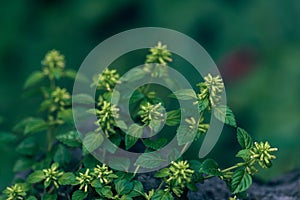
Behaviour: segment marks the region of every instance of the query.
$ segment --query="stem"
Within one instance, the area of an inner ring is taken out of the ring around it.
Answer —
[[[162,181],[159,186],[156,190],[156,191],[160,190],[164,183],[163,181]]]

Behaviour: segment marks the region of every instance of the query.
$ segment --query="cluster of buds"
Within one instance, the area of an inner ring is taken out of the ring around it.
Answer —
[[[44,183],[45,187],[48,187],[52,182],[53,184],[56,188],[59,188],[58,182],[59,176],[60,178],[63,174],[63,172],[62,172],[58,170],[57,170],[59,166],[59,164],[58,163],[54,163],[54,165],[53,163],[49,169],[43,169],[44,175],[45,175],[45,179]]]
[[[163,106],[159,103],[154,105],[148,102],[144,105],[141,105],[140,107],[140,111],[138,113],[140,116],[142,120],[142,122],[148,125],[151,121],[152,120],[156,120],[160,121],[164,120],[164,110]]]
[[[100,96],[98,102],[97,107],[98,105],[99,109],[96,109],[96,114],[98,118],[96,125],[101,126],[98,128],[100,129],[105,133],[107,137],[109,137],[109,133],[115,133],[114,126],[116,124],[115,119],[117,119],[119,116],[119,109],[116,105],[112,105],[110,102],[106,101]],[[97,132],[98,130],[98,129],[96,130]]]
[[[93,180],[93,176],[91,175],[90,170],[88,167],[85,172],[86,173],[81,173],[80,171],[79,176],[76,177],[76,181],[77,180],[79,185],[80,185],[79,189],[85,191],[83,192],[87,192],[88,190],[89,185],[90,185]]]
[[[119,79],[120,77],[120,76],[115,69],[111,70],[110,71],[107,67],[101,74],[97,74],[93,79],[93,84],[92,82],[91,87],[96,86],[98,90],[99,89],[104,89],[108,91],[110,91],[113,89],[116,84],[120,84],[121,83]]]
[[[26,193],[22,187],[18,184],[16,184],[10,187],[8,187],[2,192],[7,195],[7,200],[21,200],[25,199]]]
[[[200,139],[199,138],[202,133],[206,133],[210,126],[209,124],[205,123],[204,122],[204,118],[202,115],[197,123],[195,119],[195,118],[192,117],[185,119],[185,121],[189,126],[189,128],[193,130],[197,128],[197,132],[196,139]]]
[[[55,50],[50,50],[46,55],[43,61],[42,60],[43,70],[44,74],[46,75],[52,80],[55,78],[59,78],[61,75],[65,66],[65,59],[64,57],[59,51]]]
[[[117,176],[113,174],[113,171],[108,168],[107,165],[103,164],[102,166],[98,165],[94,168],[94,174],[99,180],[101,184],[107,184],[111,183],[111,181],[115,178],[117,178]]]
[[[253,160],[254,160],[258,161],[258,164],[263,168],[268,168],[272,166],[271,160],[277,158],[273,155],[271,155],[271,152],[274,152],[278,150],[277,148],[271,148],[270,144],[268,142],[262,143],[264,142],[257,143],[259,142],[254,142],[254,147],[250,150],[251,156],[250,158]]]
[[[221,99],[221,93],[223,92],[224,88],[224,84],[220,76],[218,75],[214,77],[210,74],[208,74],[208,75],[204,77],[205,82],[201,83],[200,83],[197,85],[200,89],[200,94],[197,95],[199,99],[203,100],[208,98],[211,106],[214,107],[216,107],[220,101]]]
[[[65,106],[69,105],[70,103],[71,96],[68,91],[64,88],[56,87],[56,88],[51,94],[52,101],[54,102],[55,106],[52,107],[50,111],[61,110],[63,110]]]
[[[168,50],[166,45],[162,45],[162,43],[160,42],[158,42],[157,46],[150,48],[150,50],[151,54],[147,55],[146,62],[147,63],[158,63],[162,65],[166,65],[167,63],[172,61],[171,56],[172,55],[170,51]]]

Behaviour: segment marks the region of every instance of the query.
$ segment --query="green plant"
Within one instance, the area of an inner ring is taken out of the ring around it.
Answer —
[[[136,179],[137,174],[111,170],[107,165],[96,160],[90,153],[99,147],[103,141],[102,135],[98,134],[101,128],[105,134],[114,144],[127,150],[133,149],[137,145],[143,145],[142,152],[152,152],[164,146],[171,139],[163,135],[146,139],[140,138],[142,131],[141,127],[134,125],[127,127],[125,122],[118,123],[120,108],[110,103],[111,93],[115,85],[120,84],[119,75],[116,70],[106,69],[103,74],[96,75],[90,87],[96,87],[98,96],[95,105],[95,112],[98,118],[95,123],[98,127],[95,131],[88,133],[81,142],[79,131],[74,128],[71,104],[71,96],[67,89],[58,85],[63,78],[75,78],[75,71],[65,69],[65,57],[55,50],[48,52],[42,63],[42,70],[34,72],[26,81],[25,88],[29,90],[37,88],[43,96],[43,100],[39,108],[39,117],[30,117],[23,120],[13,128],[20,142],[16,149],[20,154],[13,171],[30,173],[26,177],[15,180],[15,184],[5,189],[1,198],[10,200],[25,199],[56,199],[60,198],[77,200],[86,199],[106,199],[127,200],[136,199],[159,200],[170,200],[181,197],[189,190],[197,190],[196,183],[203,183],[207,178],[218,177],[226,182],[234,198],[247,196],[245,192],[252,183],[252,176],[258,171],[258,167],[269,168],[275,156],[270,153],[278,150],[270,146],[268,142],[254,142],[249,134],[237,125],[234,115],[231,109],[221,103],[221,94],[224,88],[223,80],[218,76],[214,77],[210,74],[204,77],[204,81],[198,84],[199,94],[195,95],[189,90],[175,91],[176,98],[184,100],[191,100],[199,107],[200,117],[197,121],[194,117],[186,118],[181,131],[184,135],[177,137],[178,144],[185,144],[190,138],[190,130],[197,128],[196,140],[200,138],[210,128],[205,119],[211,115],[237,130],[237,140],[241,147],[235,156],[241,159],[241,162],[223,170],[214,159],[197,160],[186,160],[182,157],[176,161],[171,159],[171,164],[155,173],[155,177],[161,180],[160,187],[145,191],[142,183]],[[173,127],[179,126],[182,109],[174,109],[164,112],[165,104],[152,89],[148,84],[136,90],[130,100],[134,120],[143,126],[149,126],[151,130],[157,130],[165,119],[166,126]],[[166,64],[172,61],[171,54],[164,45],[160,43],[155,47],[151,48],[144,68],[137,72],[140,79],[146,74],[151,74],[152,77],[162,77],[169,78]],[[78,95],[73,99],[79,102],[94,102],[94,98],[84,95]],[[136,162],[136,168],[148,166],[147,159],[141,155]],[[125,134],[120,128],[120,124],[133,135]],[[161,64],[152,66],[153,61]],[[152,163],[160,165],[159,160]],[[37,142],[42,139],[47,142]],[[36,87],[39,83],[42,86]]]

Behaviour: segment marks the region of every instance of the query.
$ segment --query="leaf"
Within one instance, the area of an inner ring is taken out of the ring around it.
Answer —
[[[166,138],[159,138],[155,140],[148,139],[144,139],[143,141],[144,145],[148,148],[150,148],[154,150],[158,150],[160,149],[168,143],[166,142],[168,142]]]
[[[62,120],[66,123],[72,124],[74,123],[72,109],[66,109],[59,111],[57,116],[59,120],[60,119]]]
[[[93,132],[88,133],[86,136],[85,136],[83,140],[83,144],[89,152],[93,152],[95,150],[101,145],[104,139],[102,135],[99,133]]]
[[[26,138],[20,143],[19,144],[16,148],[16,151],[21,154],[23,155],[27,155],[31,156],[36,154],[38,151],[38,147],[37,143],[33,137],[29,137],[27,138]]]
[[[129,180],[123,179],[122,180],[118,180],[115,182],[115,186],[116,192],[120,195],[128,194],[133,188],[133,183],[128,181]]]
[[[206,98],[202,100],[200,100],[202,99],[198,100],[198,107],[200,112],[203,112],[207,107],[208,109],[209,104],[209,100],[210,99]]]
[[[171,97],[176,98],[180,100],[193,100],[197,99],[196,93],[195,93],[193,89],[180,89],[182,90],[178,90],[174,92],[175,93],[170,96]]]
[[[248,174],[246,170],[242,169],[240,170],[236,170],[233,175],[232,178],[231,187],[234,194],[242,192],[246,190],[251,186],[252,182],[252,177]]]
[[[132,104],[137,102],[143,99],[145,98],[143,97],[145,97],[143,93],[137,90],[135,91],[134,92],[130,98],[129,104]]]
[[[64,173],[58,180],[59,184],[62,185],[71,185],[76,184],[76,176],[71,172],[66,172],[68,173]]]
[[[143,185],[140,181],[135,180],[131,183],[133,183],[133,188],[131,192],[126,196],[130,197],[135,197],[140,196],[144,194],[144,190]]]
[[[28,176],[27,181],[27,182],[32,184],[35,183],[39,182],[45,179],[46,178],[43,171],[42,170],[38,170],[36,171],[35,171],[31,174]]]
[[[85,104],[89,105],[91,104],[95,104],[95,101],[93,97],[87,94],[81,93],[82,94],[77,94],[72,96],[73,103],[81,104]]]
[[[239,151],[236,155],[236,157],[242,158],[245,162],[246,161],[250,159],[251,154],[249,149],[243,149]]]
[[[71,79],[75,79],[76,77],[76,71],[75,70],[67,69],[69,70],[65,70],[64,75],[66,77]]]
[[[187,126],[185,125],[181,125],[177,130],[176,136],[178,144],[178,145],[182,145],[193,142],[193,141],[195,137],[196,133],[194,133],[194,131]]]
[[[237,126],[236,123],[235,117],[231,109],[228,107],[224,105],[219,105],[213,109],[214,116],[220,121],[228,125],[235,127]]]
[[[136,124],[132,124],[129,128],[128,131],[130,134],[129,136],[128,132],[125,136],[125,144],[126,150],[130,149],[138,140],[142,135],[143,133],[143,126],[140,126]]]
[[[57,147],[57,148],[53,157],[54,162],[58,162],[61,166],[62,165],[69,163],[71,160],[71,156],[69,150],[64,146],[60,144]]]
[[[25,82],[24,87],[25,89],[31,87],[35,85],[39,82],[43,80],[44,76],[44,74],[43,73],[39,71],[36,71],[34,72],[29,76]]]
[[[162,169],[157,172],[156,172],[154,176],[157,178],[162,178],[166,177],[170,174],[170,170],[168,168],[164,168]]]
[[[111,199],[113,196],[113,192],[112,194],[111,188],[110,186],[106,186],[101,188],[96,188],[96,192],[101,196],[103,196],[109,199]]]
[[[113,167],[111,168],[116,168],[116,169],[124,171],[128,171],[129,168],[131,163],[129,158],[124,157],[110,156],[108,159],[109,166]]]
[[[126,123],[122,120],[116,120],[116,125],[114,126],[118,127],[123,130],[127,130],[128,127],[127,127]]]
[[[56,138],[57,140],[70,147],[80,147],[81,145],[81,140],[77,131],[68,131],[70,132],[66,132],[62,134],[57,135]]]
[[[12,134],[14,133],[4,132],[0,132],[0,143],[8,143],[15,142],[17,138],[16,135]]]
[[[72,194],[72,200],[84,200],[88,195],[89,194],[82,191],[78,190],[76,191]]]
[[[151,199],[152,200],[173,200],[174,198],[171,194],[170,192],[166,192],[162,190],[157,190],[159,191],[155,192]]]
[[[42,198],[42,200],[56,200],[57,198],[57,194],[44,194]]]
[[[220,171],[218,163],[215,160],[211,159],[208,159],[204,160],[201,166],[200,171],[201,172],[208,175],[219,176],[223,175],[222,174],[222,172]]]
[[[33,196],[29,196],[26,200],[37,200],[37,198]]]
[[[242,128],[238,128],[237,131],[237,138],[238,142],[242,148],[247,149],[251,149],[253,145],[253,141],[251,136],[243,129]]]
[[[122,81],[134,82],[141,79],[145,76],[146,72],[140,68],[134,68],[132,69],[122,76],[121,81],[124,82]]]
[[[102,186],[101,182],[100,181],[98,177],[97,179],[93,180],[91,184],[92,187],[97,188],[101,188]]]
[[[165,125],[171,126],[175,126],[179,124],[181,120],[181,111],[179,110],[174,110],[167,112],[167,118],[165,123],[167,124]]]
[[[136,166],[140,166],[144,168],[155,168],[161,166],[162,163],[166,161],[165,160],[161,158],[162,157],[158,154],[154,152],[149,152],[151,153],[145,153],[140,155],[138,158],[135,163]]]
[[[191,169],[192,169],[196,172],[199,172],[201,167],[201,163],[197,160],[190,160],[189,162]]]
[[[24,135],[32,134],[35,133],[40,132],[47,129],[48,127],[48,125],[43,119],[39,118],[30,118],[26,123],[25,129],[24,131]]]
[[[23,157],[25,158],[21,158],[17,160],[13,168],[13,172],[18,172],[29,169],[33,164],[33,161],[31,159],[27,158]]]

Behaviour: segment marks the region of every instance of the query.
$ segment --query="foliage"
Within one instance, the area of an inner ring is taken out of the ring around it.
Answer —
[[[103,75],[96,75],[91,86],[96,88],[99,96],[95,102],[95,112],[98,118],[95,123],[98,127],[84,137],[83,141],[80,140],[80,133],[74,129],[71,105],[71,96],[67,89],[57,85],[62,78],[75,78],[75,72],[65,69],[65,57],[55,50],[51,50],[42,61],[42,70],[34,72],[27,80],[24,87],[27,89],[31,89],[42,83],[47,83],[38,87],[44,99],[39,106],[40,117],[29,117],[21,121],[13,128],[21,142],[16,149],[21,154],[14,167],[15,172],[26,172],[30,174],[23,179],[16,179],[15,184],[3,190],[3,197],[10,200],[25,199],[56,199],[60,198],[77,200],[86,199],[106,199],[127,200],[136,199],[159,200],[170,200],[182,196],[189,190],[197,190],[196,183],[203,183],[207,179],[217,176],[226,182],[229,189],[235,197],[243,196],[252,183],[252,176],[258,171],[258,167],[269,168],[275,156],[270,153],[278,150],[270,146],[268,142],[254,142],[249,134],[238,126],[232,110],[226,106],[221,104],[221,97],[224,87],[223,82],[220,77],[209,74],[204,78],[204,82],[199,83],[199,94],[195,95],[189,90],[175,91],[177,99],[194,101],[194,105],[199,105],[200,119],[188,118],[184,119],[184,127],[179,128],[180,117],[184,109],[175,109],[164,112],[164,103],[149,86],[143,86],[136,91],[134,101],[130,101],[135,109],[132,116],[141,126],[133,125],[128,128],[125,122],[117,122],[121,110],[110,102],[112,88],[117,84],[120,84],[119,75],[116,70],[105,70]],[[165,121],[168,127],[177,127],[177,132],[182,134],[177,137],[178,144],[182,145],[192,141],[190,131],[196,127],[197,133],[196,138],[198,139],[210,129],[205,120],[212,115],[237,131],[237,140],[242,149],[235,155],[243,161],[225,169],[221,169],[218,163],[212,159],[207,159],[201,162],[197,160],[186,160],[182,157],[174,161],[170,155],[171,165],[156,172],[155,177],[161,180],[160,187],[145,191],[142,183],[136,179],[136,174],[121,172],[110,169],[107,165],[96,160],[88,153],[97,149],[102,143],[104,139],[102,135],[98,133],[101,128],[109,139],[118,146],[130,150],[138,146],[144,146],[140,150],[147,153],[140,156],[135,163],[137,167],[148,167],[151,159],[151,167],[160,166],[163,159],[150,152],[161,149],[168,141],[168,137],[151,137],[147,139],[139,138],[142,134],[142,127],[149,126],[151,131],[156,130]],[[153,76],[160,76],[167,77],[168,73],[165,65],[172,61],[171,54],[163,44],[159,43],[156,47],[151,48],[146,60],[146,64],[142,71],[136,71],[141,75],[149,73]],[[83,94],[72,98],[76,102],[86,103],[90,102],[94,103],[93,99]],[[46,145],[35,140],[36,136],[46,141]],[[153,61],[160,64],[149,70]],[[123,129],[128,130],[131,134],[123,133]]]

